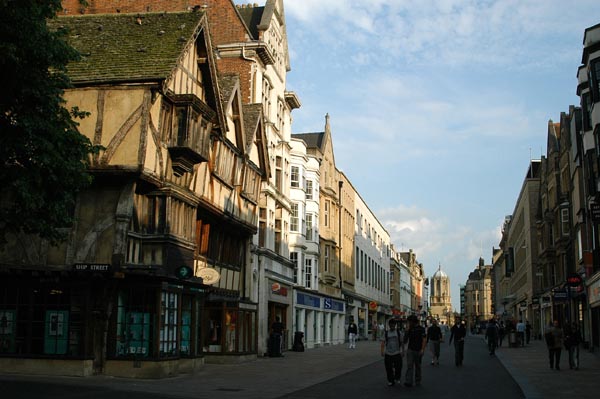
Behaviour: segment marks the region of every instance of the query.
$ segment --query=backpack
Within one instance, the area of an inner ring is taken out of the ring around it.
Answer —
[[[394,330],[396,331],[396,338],[398,341],[398,345],[400,350],[402,351],[402,344],[400,334],[401,336],[401,332],[399,329],[395,328]],[[385,342],[387,346],[388,338],[388,331],[390,330],[385,330]]]

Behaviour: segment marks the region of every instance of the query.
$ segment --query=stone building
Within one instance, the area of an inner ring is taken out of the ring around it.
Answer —
[[[492,293],[491,289],[492,281],[491,275],[492,265],[485,265],[483,258],[480,258],[477,268],[471,272],[465,285],[465,289],[464,293],[465,299],[465,312],[463,316],[467,323],[467,327],[474,331],[476,331],[490,319],[494,316],[492,312]]]
[[[453,325],[453,311],[451,299],[450,279],[446,273],[441,270],[441,264],[438,269],[430,279],[430,316],[440,321],[444,321],[445,325]]]

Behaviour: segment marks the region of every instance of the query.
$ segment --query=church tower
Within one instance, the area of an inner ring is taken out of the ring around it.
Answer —
[[[450,325],[453,323],[453,312],[450,293],[450,280],[446,273],[441,270],[441,264],[436,272],[431,279],[430,292],[431,290],[430,307],[431,316],[436,319],[445,324]]]

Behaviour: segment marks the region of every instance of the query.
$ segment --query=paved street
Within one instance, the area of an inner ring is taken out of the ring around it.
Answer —
[[[425,355],[423,367],[423,386],[408,388],[401,386],[387,387],[378,343],[361,341],[356,350],[351,350],[342,345],[313,349],[301,353],[287,352],[283,358],[261,358],[252,362],[234,365],[206,365],[199,374],[163,380],[134,380],[106,377],[68,378],[21,376],[5,374],[0,375],[0,390],[5,398],[92,398],[128,399],[147,398],[221,398],[226,399],[275,398],[366,397],[372,398],[403,397],[423,398],[428,397],[448,398],[459,397],[514,398],[546,398],[572,396],[582,399],[597,397],[597,382],[600,377],[600,361],[599,356],[582,350],[580,370],[569,370],[565,352],[561,359],[562,371],[549,370],[545,346],[542,341],[532,341],[529,346],[522,348],[499,348],[496,357],[489,357],[482,336],[469,336],[466,343],[464,367],[456,368],[453,362],[453,347],[444,344],[439,367],[429,366],[430,354]]]

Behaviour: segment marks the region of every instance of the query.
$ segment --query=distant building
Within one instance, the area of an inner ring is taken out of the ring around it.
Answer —
[[[463,316],[467,323],[468,328],[474,329],[483,322],[493,317],[492,310],[492,295],[491,291],[492,279],[491,277],[492,265],[485,265],[484,259],[480,257],[478,266],[474,271],[470,273],[465,288],[465,312]]]
[[[438,269],[431,279],[430,284],[430,290],[431,294],[430,299],[430,313],[431,317],[449,324],[452,322],[452,308],[450,290],[450,280],[447,274],[441,270],[441,264]]]

